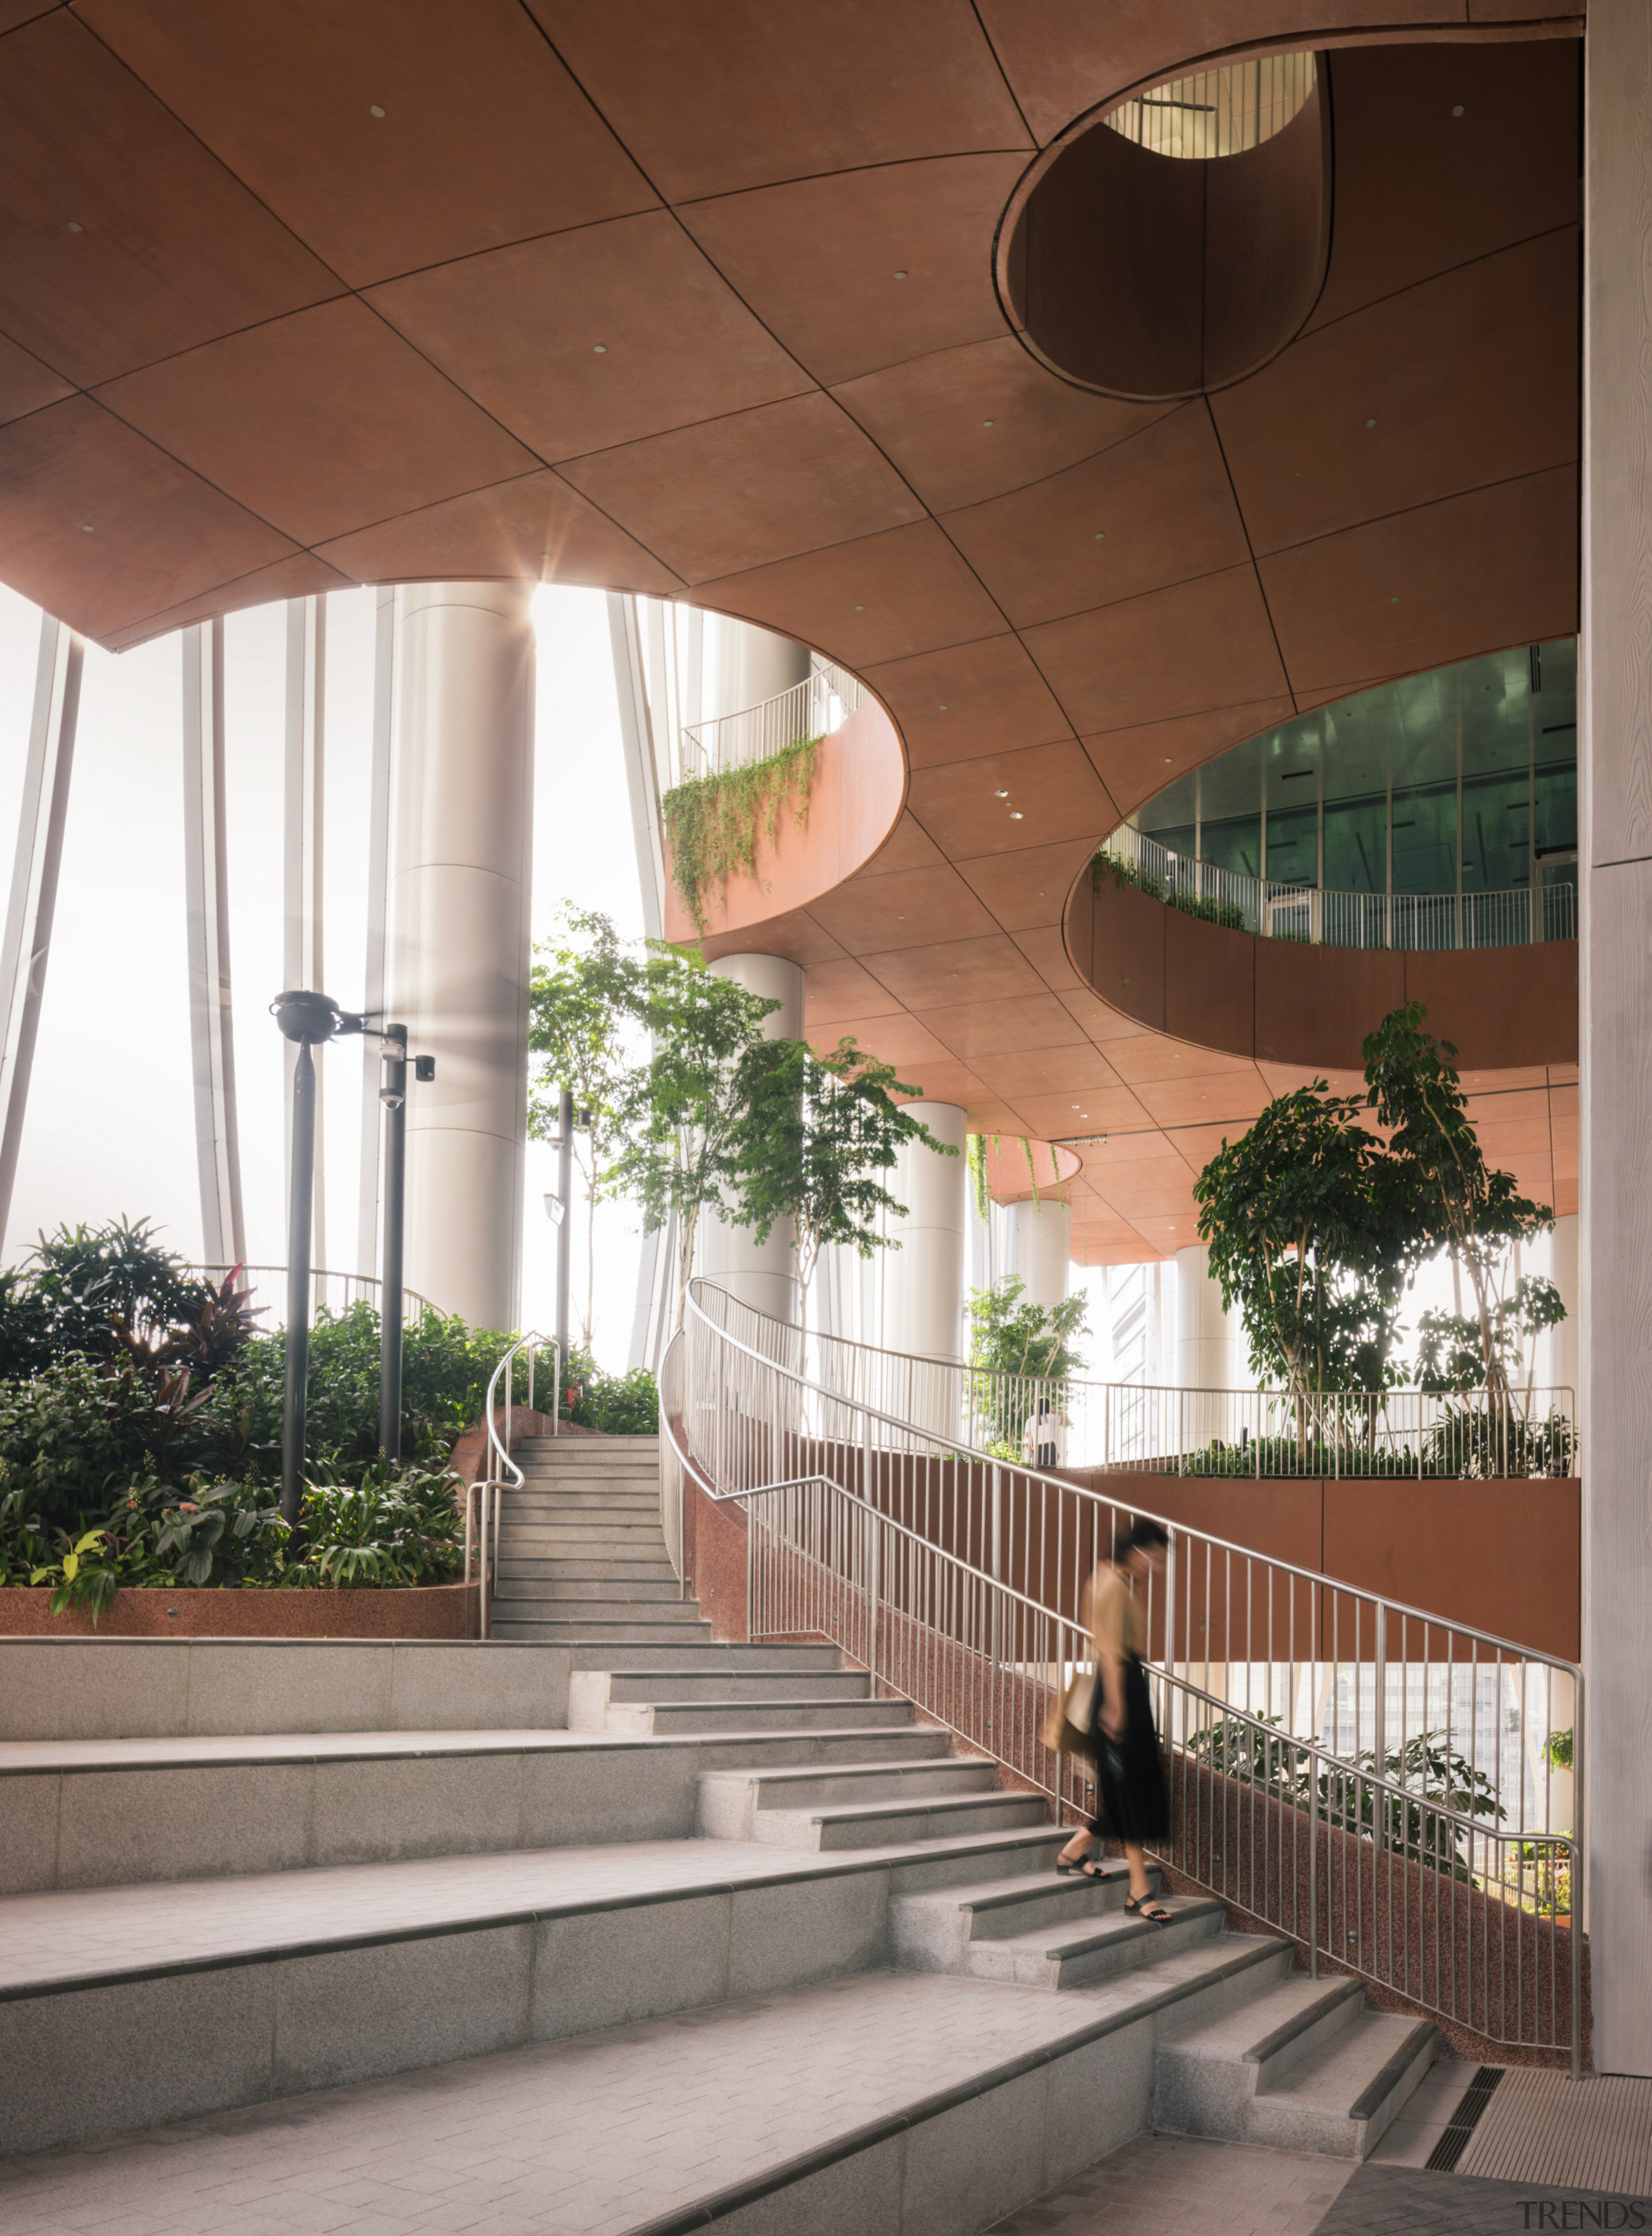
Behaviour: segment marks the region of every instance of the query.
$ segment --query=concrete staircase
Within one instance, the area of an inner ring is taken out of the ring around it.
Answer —
[[[1068,2177],[1146,2125],[1362,2157],[1435,2055],[1433,2027],[1368,2012],[1356,1983],[1295,1974],[1288,1943],[1226,1931],[1220,1904],[1176,1899],[1168,1928],[1125,1916],[1122,1865],[1094,1881],[1056,1876],[1046,1809],[823,1645],[720,1646],[671,1575],[658,1517],[654,1440],[554,1440],[528,1454],[528,1482],[507,1501],[494,1642],[469,1645],[0,1640],[0,2153],[47,2151],[66,2226],[85,2189],[143,2184],[206,2152],[228,2168],[222,2226],[280,2206],[251,2200],[263,2118],[286,2134],[301,2095],[305,2168],[395,2162],[423,2199],[450,2180],[439,2139],[463,2129],[469,2226],[492,2164],[541,2168],[544,2195],[500,2188],[498,2215],[522,2227],[683,2230],[768,2199],[788,2231],[843,2225],[964,2236]],[[161,2153],[109,2138],[174,2121]],[[130,2210],[171,2225],[164,2197]]]

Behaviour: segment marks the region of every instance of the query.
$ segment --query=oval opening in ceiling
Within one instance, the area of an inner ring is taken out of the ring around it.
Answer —
[[[1005,274],[1012,306],[1033,350],[1063,376],[1104,392],[1137,400],[1185,397],[1228,385],[1259,368],[1299,332],[1321,291],[1328,249],[1331,202],[1329,84],[1325,57],[1304,52],[1255,59],[1167,81],[1118,103],[1061,148],[1027,194],[1012,232]]]

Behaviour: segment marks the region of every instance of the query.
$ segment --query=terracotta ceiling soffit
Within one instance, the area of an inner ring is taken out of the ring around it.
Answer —
[[[979,343],[1002,349],[1006,323],[992,283],[991,244],[1004,207],[1026,160],[1020,153],[949,156],[803,178],[751,193],[683,205],[677,214],[721,273],[767,327],[824,385],[832,385]],[[1008,344],[1025,365],[1032,363],[1017,342]]]
[[[1576,460],[1578,428],[1578,237],[1568,227],[1387,298],[1295,343],[1251,379],[1210,399],[1254,549],[1259,556],[1420,504]],[[1291,450],[1294,471],[1279,472],[1282,449]]]
[[[319,595],[356,587],[353,579],[311,553],[301,552],[235,581],[219,584],[205,594],[113,632],[101,641],[106,649],[120,652],[205,621],[275,602]]]
[[[806,965],[805,999],[810,1019],[829,1023],[849,1017],[899,1014],[901,1003],[857,963],[845,957]]]
[[[0,198],[10,218],[0,274],[0,328],[75,385],[88,386],[207,341],[226,329],[252,326],[339,293],[340,283],[74,15],[56,10],[6,37],[0,80]]]
[[[75,396],[0,430],[0,531],[9,585],[80,631],[100,641],[122,628],[208,593],[295,553],[294,543],[88,398]]]
[[[74,385],[19,345],[0,335],[0,424],[9,423],[75,393]]]
[[[862,957],[869,970],[910,1008],[926,1012],[954,1002],[987,1001],[1001,998],[1030,999],[1045,992],[1037,974],[1010,938],[1000,933]]]
[[[876,449],[829,399],[817,391],[561,464],[560,470],[692,583],[701,583],[921,522],[923,509]]]
[[[515,0],[350,0],[346,7],[224,6],[221,0],[78,0],[77,13],[262,201],[355,288],[518,240],[654,206],[659,197]]]
[[[1578,523],[1576,472],[1562,468],[1450,498],[1315,541],[1259,562],[1281,645],[1295,681],[1307,692],[1349,674],[1401,675],[1429,670],[1507,645],[1572,634],[1577,628]]]
[[[818,1030],[811,1012],[810,1029],[813,1043],[822,1052],[836,1047],[846,1036],[883,1062],[897,1064],[917,1062],[941,1062],[948,1060],[947,1049],[919,1021],[902,1010],[830,1021],[822,1020]]]
[[[1289,694],[1282,695],[1086,737],[1082,741],[1088,757],[1107,786],[1120,821],[1192,768],[1219,756],[1235,745],[1290,719],[1296,709]]]
[[[698,584],[691,602],[757,623],[802,641],[860,674],[884,662],[987,636],[1003,628],[1003,616],[934,523],[928,520]]]
[[[1104,835],[1111,825],[1111,800],[1080,745],[1072,740],[912,773],[908,792],[908,808],[952,860],[1020,851],[1029,844]]]
[[[1070,889],[1092,857],[1094,840],[1087,837],[1029,849],[1025,852],[975,858],[957,863],[960,874],[982,899],[1005,930],[1013,931],[1060,924]]]
[[[845,891],[868,879],[941,865],[946,858],[938,846],[908,811],[903,811],[895,827],[880,849],[846,885]]]
[[[1150,1122],[1135,1092],[1125,1086],[1117,1085],[1035,1094],[1023,1094],[1012,1099],[1020,1121],[1029,1130],[1048,1139]]]
[[[863,672],[900,727],[913,770],[968,760],[997,751],[1055,743],[1073,734],[1062,709],[1019,639],[1012,634],[999,633],[906,660],[873,666]]]
[[[410,512],[317,548],[353,580],[373,582],[531,577],[665,596],[681,587],[679,579],[552,470],[545,469]]]
[[[1470,43],[1372,44],[1332,59],[1336,152],[1335,218],[1327,284],[1308,326],[1308,332],[1367,304],[1579,218],[1577,57],[1557,56],[1544,37],[1500,38],[1488,27],[1489,35]],[[1532,26],[1540,35],[1571,36],[1582,30],[1580,16],[1556,17]],[[1499,30],[1531,10],[1512,0],[1496,10]]]
[[[1124,1083],[1100,1052],[1086,1044],[1067,1043],[993,1055],[976,1054],[970,1061],[988,1087],[1012,1102],[1025,1095],[1047,1095],[1067,1090],[1070,1101],[1078,1091],[1118,1088]],[[1064,1121],[1057,1131],[1065,1134],[1073,1130]]]
[[[806,970],[842,961],[844,952],[840,944],[807,911],[799,910],[726,933],[709,936],[698,944],[708,962],[732,953],[757,952],[784,956]]]
[[[1044,983],[1055,992],[1084,990],[1085,982],[1072,967],[1060,927],[1036,927],[1013,931],[1011,936],[1015,944],[1038,970]]]
[[[599,10],[581,0],[527,0],[561,56],[665,197],[677,203],[814,175],[932,157],[1031,147],[1026,128],[973,11],[949,0],[835,0],[833,6],[776,6],[771,0],[719,0],[714,11],[684,8],[678,0],[610,0]]]
[[[371,290],[371,305],[447,375],[542,458],[554,462],[603,450],[813,391],[813,380],[741,302],[669,212],[652,210],[451,262]]]
[[[1248,564],[1023,631],[1024,641],[1079,734],[1126,727],[1210,708],[1287,694],[1288,685],[1255,570]]]
[[[346,297],[220,340],[104,386],[98,398],[122,419],[302,543],[314,544],[531,470],[539,462],[358,300]]]
[[[992,1055],[1015,1055],[1030,1049],[1046,1049],[1067,1045],[1079,1050],[1088,1046],[1082,1029],[1077,1026],[1053,996],[1042,990],[1012,998],[964,999],[960,1002],[915,1005],[921,1019],[954,1054],[969,1061]]]
[[[939,940],[968,939],[989,935],[998,929],[993,917],[950,864],[911,870],[902,875],[845,884],[811,904],[811,912],[849,954],[868,955],[933,945]]]
[[[1249,556],[1245,530],[1209,412],[1202,402],[1170,412],[1096,457],[1010,495],[943,516],[941,522],[1018,629],[1085,612],[1243,565]]]
[[[944,513],[983,503],[1048,479],[1097,457],[1182,407],[1170,404],[1135,404],[1092,394],[1062,381],[1031,356],[1013,335],[924,355],[835,386],[832,392],[884,450],[934,512]]]
[[[1058,997],[1088,1037],[1107,1049],[1117,1040],[1149,1036],[1153,1030],[1137,1019],[1110,1006],[1088,987],[1060,990]]]

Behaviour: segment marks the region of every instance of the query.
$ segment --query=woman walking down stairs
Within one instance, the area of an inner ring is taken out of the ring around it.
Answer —
[[[0,2219],[41,2231],[76,2227],[115,2185],[134,2225],[217,2229],[311,2227],[319,2198],[338,2228],[684,2231],[783,2193],[785,2228],[852,2225],[947,2236],[985,2227],[1149,2124],[1359,2158],[1370,2148],[1435,2054],[1432,2025],[1368,2012],[1356,1983],[1295,1974],[1288,1941],[1228,1932],[1219,1903],[1170,1897],[1163,1926],[1126,1914],[1122,1866],[1077,1881],[1052,1869],[1064,1837],[1044,1808],[824,1644],[720,1646],[662,1562],[654,1440],[578,1440],[530,1452],[522,1490],[507,1496],[494,1641],[471,1643],[0,1641]]]

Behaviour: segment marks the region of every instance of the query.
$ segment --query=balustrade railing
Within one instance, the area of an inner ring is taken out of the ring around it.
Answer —
[[[821,738],[839,728],[859,707],[866,694],[858,678],[829,662],[821,666],[797,685],[752,707],[716,720],[685,727],[681,734],[678,780],[715,775],[767,759],[796,741]]]
[[[1265,879],[1177,854],[1126,825],[1105,840],[1104,852],[1129,878],[1164,902],[1220,924],[1266,937],[1343,948],[1421,951],[1496,948],[1577,937],[1577,887],[1563,884],[1457,894],[1360,893],[1325,890],[1297,881]]]
[[[1144,1587],[1150,1680],[1176,1801],[1176,1829],[1163,1855],[1184,1877],[1302,1945],[1311,1970],[1334,1963],[1496,2044],[1582,2057],[1581,1925],[1583,1718],[1581,1675],[1573,1664],[1168,1521],[1172,1542],[1166,1571]],[[1042,1737],[1046,1711],[1090,1652],[1084,1615],[1089,1580],[1140,1506],[937,1431],[921,1409],[937,1386],[898,1354],[830,1380],[810,1378],[826,1355],[702,1281],[660,1371],[663,1445],[678,1501],[684,1476],[746,1514],[748,1634],[753,1639],[824,1637],[1068,1816],[1094,1807],[1086,1761],[1052,1752]],[[918,1403],[915,1416],[876,1401],[904,1386]]]
[[[912,1424],[926,1437],[1048,1468],[1121,1470],[1205,1476],[1452,1478],[1568,1476],[1577,1470],[1574,1392],[1568,1387],[1518,1384],[1506,1404],[1485,1389],[1440,1396],[1406,1389],[1299,1395],[1268,1390],[1198,1390],[999,1373],[954,1363],[914,1358],[771,1320],[722,1290],[707,1286],[701,1307],[742,1342],[813,1384]]]

